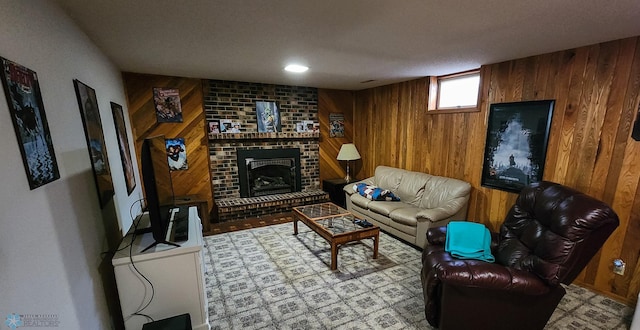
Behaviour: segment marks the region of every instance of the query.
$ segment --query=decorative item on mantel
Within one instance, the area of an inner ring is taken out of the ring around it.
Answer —
[[[320,135],[318,131],[313,132],[251,132],[229,133],[213,133],[211,131],[208,135],[209,140],[266,140],[273,139],[288,140],[311,139],[319,139]]]
[[[342,145],[337,157],[337,160],[344,160],[347,162],[346,169],[346,175],[345,180],[348,184],[351,180],[350,173],[349,161],[361,159],[361,157],[356,147],[353,143],[348,143]]]

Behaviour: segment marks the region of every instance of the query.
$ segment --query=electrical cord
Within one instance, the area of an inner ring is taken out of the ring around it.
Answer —
[[[135,271],[150,285],[151,289],[151,296],[148,302],[141,308],[131,314],[131,316],[142,316],[153,322],[155,320],[147,314],[142,313],[151,303],[155,295],[155,289],[153,284],[136,266],[133,259],[132,254],[133,244],[138,235],[137,230],[139,224],[142,219],[142,211],[139,216],[137,221],[133,220],[133,231],[131,234],[131,239],[128,245],[129,251],[129,256],[130,262]],[[134,205],[144,200],[145,199],[140,199],[134,203],[130,209],[130,216],[133,218],[131,211]]]
[[[107,255],[111,255],[112,257],[116,253],[120,251],[124,250],[129,247],[129,245],[133,242],[130,242],[130,243],[120,248],[116,248],[115,250],[110,250],[101,252],[101,256],[106,257]],[[135,222],[135,218],[133,215],[132,211],[134,206],[144,200],[144,198],[136,200],[132,203],[129,210],[129,214],[133,225]]]

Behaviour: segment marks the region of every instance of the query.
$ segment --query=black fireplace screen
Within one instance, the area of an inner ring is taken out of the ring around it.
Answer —
[[[254,197],[286,193],[300,191],[300,154],[299,149],[293,148],[288,149],[239,149],[237,156],[239,175],[240,191],[241,197]]]

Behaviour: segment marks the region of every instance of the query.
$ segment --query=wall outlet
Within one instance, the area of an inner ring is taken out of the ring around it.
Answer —
[[[625,269],[625,262],[620,259],[615,259],[613,262],[613,272],[616,274],[620,275],[624,275]]]

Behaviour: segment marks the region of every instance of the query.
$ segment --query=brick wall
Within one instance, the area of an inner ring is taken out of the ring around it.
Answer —
[[[215,199],[240,197],[236,149],[241,148],[250,149],[299,148],[301,155],[301,186],[303,191],[319,189],[319,133],[296,133],[296,124],[304,120],[319,121],[317,108],[318,96],[316,88],[217,80],[209,80],[205,83],[204,101],[206,121],[228,119],[241,124],[241,133],[209,134],[210,169]],[[282,133],[258,133],[255,101],[272,101],[279,105]]]

